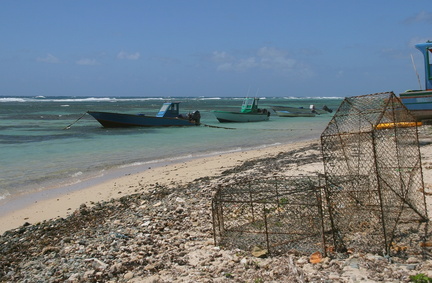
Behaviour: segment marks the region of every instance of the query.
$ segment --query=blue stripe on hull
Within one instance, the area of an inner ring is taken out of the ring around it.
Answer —
[[[417,120],[430,119],[432,118],[432,92],[428,91],[414,91],[410,92],[400,93],[400,98],[402,102]]]
[[[170,126],[191,126],[195,125],[194,123],[184,119],[172,118],[167,118],[150,116],[126,114],[113,113],[103,112],[87,112],[92,116],[100,123],[105,127],[147,127]]]

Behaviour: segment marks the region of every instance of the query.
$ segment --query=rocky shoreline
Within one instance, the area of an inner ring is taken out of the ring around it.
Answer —
[[[0,282],[410,282],[410,276],[422,273],[432,278],[432,259],[414,255],[387,258],[380,255],[360,253],[334,255],[314,264],[309,262],[309,256],[288,254],[264,257],[254,257],[251,252],[237,249],[229,250],[214,245],[211,209],[211,200],[219,185],[240,181],[244,178],[254,178],[256,171],[262,177],[295,171],[299,174],[309,174],[302,167],[320,160],[319,143],[313,143],[308,148],[280,153],[275,157],[268,157],[246,162],[239,166],[224,171],[219,177],[201,178],[189,184],[172,183],[168,185],[136,186],[134,194],[90,205],[83,205],[69,217],[51,220],[32,225],[28,224],[6,232],[0,238]]]

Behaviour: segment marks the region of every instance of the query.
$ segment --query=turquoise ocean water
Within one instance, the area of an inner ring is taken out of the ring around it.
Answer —
[[[333,115],[329,114],[312,117],[280,118],[273,111],[269,121],[252,123],[219,123],[210,110],[239,110],[243,98],[191,97],[160,98],[138,97],[63,97],[0,97],[0,205],[7,204],[9,200],[19,195],[80,183],[94,177],[108,175],[116,171],[122,174],[139,172],[158,163],[162,164],[185,159],[288,143],[319,137]],[[148,115],[155,115],[164,101],[180,101],[181,112],[186,113],[199,110],[202,116],[201,123],[208,125],[233,128],[229,129],[202,126],[190,127],[106,129],[87,114],[74,124],[88,110],[128,113],[144,113]],[[268,98],[260,98],[260,108],[270,109],[270,105],[279,105],[308,107],[312,103],[318,108],[326,105],[336,111],[343,98]],[[68,130],[64,128],[74,123]]]

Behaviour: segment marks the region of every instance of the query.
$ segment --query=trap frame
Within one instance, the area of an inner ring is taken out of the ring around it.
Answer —
[[[380,93],[346,98],[321,135],[321,147],[324,169],[324,176],[297,176],[256,179],[234,183],[219,188],[212,201],[213,228],[215,244],[250,250],[255,246],[265,248],[272,253],[290,252],[308,254],[319,251],[325,255],[329,252],[345,252],[351,250],[387,254],[400,251],[402,247],[410,247],[411,252],[418,253],[422,252],[421,243],[428,238],[428,219],[424,189],[418,133],[416,120],[393,92]]]

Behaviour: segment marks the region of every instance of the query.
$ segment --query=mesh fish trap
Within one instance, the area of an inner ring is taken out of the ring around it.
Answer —
[[[329,252],[357,251],[388,254],[409,248],[411,253],[420,253],[424,251],[420,245],[428,238],[428,219],[424,189],[417,124],[416,120],[393,92],[387,92],[346,98],[321,135],[321,147],[324,169],[324,176],[296,176],[281,178],[252,180],[235,183],[219,188],[212,201],[213,226],[215,243],[223,246],[250,250],[255,246],[267,249],[270,253],[290,253],[309,254],[319,251],[325,255]]]
[[[347,248],[389,253],[392,246],[397,245],[400,237],[407,231],[418,230],[418,224],[428,221],[425,200],[417,126],[416,120],[392,92],[387,92],[347,98],[344,100],[321,136],[321,142],[326,184],[325,189],[326,200],[336,249],[343,250]]]
[[[213,199],[212,205],[215,242],[226,247],[235,247],[250,251],[255,246],[263,248],[274,254],[286,252],[292,252],[302,254],[308,254],[318,251],[324,252],[324,234],[322,200],[322,189],[320,180],[317,176],[303,177],[290,177],[261,180],[255,180],[233,184],[219,189]]]

